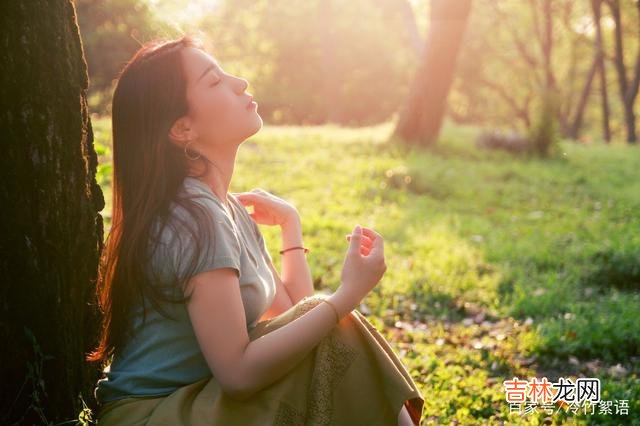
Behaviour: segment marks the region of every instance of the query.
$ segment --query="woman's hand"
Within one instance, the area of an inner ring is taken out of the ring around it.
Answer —
[[[242,192],[234,194],[244,206],[252,205],[254,210],[249,214],[257,224],[272,225],[278,225],[282,226],[293,221],[299,221],[299,214],[296,208],[290,203],[270,193],[259,188],[255,188],[248,192]]]
[[[364,297],[377,285],[387,269],[384,254],[384,242],[382,236],[371,228],[361,227],[357,225],[348,237],[349,247],[346,254],[341,274],[341,283],[335,292],[332,301],[336,301],[339,306],[339,315],[347,312],[358,306]]]

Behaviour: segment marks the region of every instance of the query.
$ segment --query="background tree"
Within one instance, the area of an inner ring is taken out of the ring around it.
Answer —
[[[78,24],[81,30],[83,47],[90,77],[89,105],[91,110],[105,113],[109,113],[114,80],[119,70],[138,48],[142,42],[154,37],[164,35],[177,35],[177,31],[168,24],[159,19],[145,0],[75,0],[74,3],[78,19]]]
[[[86,102],[88,77],[72,1],[66,0],[43,1],[3,2],[0,22],[2,46],[0,64],[0,127],[2,134],[3,153],[0,167],[2,216],[0,274],[2,278],[0,314],[0,367],[2,371],[0,387],[0,424],[35,424],[72,419],[81,407],[80,395],[90,404],[97,373],[84,362],[84,354],[94,342],[94,334],[97,329],[96,308],[92,303],[99,256],[103,237],[102,219],[98,212],[104,207],[103,195],[95,179],[97,158],[93,147],[93,135]]]
[[[417,69],[425,53],[431,0],[311,0],[303,2],[276,0],[200,0],[186,3],[175,0],[75,0],[90,74],[89,103],[93,113],[108,115],[113,81],[117,71],[140,43],[154,37],[176,36],[183,31],[196,32],[205,37],[227,70],[246,78],[251,84],[249,90],[259,102],[261,115],[267,124],[316,124],[367,125],[395,119],[412,89]],[[557,119],[562,136],[585,142],[602,135],[604,140],[622,141],[632,123],[633,104],[629,100],[636,95],[634,58],[639,44],[637,0],[598,0],[603,6],[594,11],[592,1],[556,0],[494,0],[484,3],[469,15],[443,115],[459,123],[524,131],[530,130],[544,103],[542,94],[550,90],[558,93]],[[618,37],[623,54],[618,55],[614,19],[618,14],[621,25]],[[611,90],[620,93],[620,83],[625,85],[625,96],[608,96]],[[606,4],[619,4],[617,15]],[[623,68],[626,82],[619,78]]]
[[[603,138],[608,143],[611,139],[610,118],[606,68],[604,61],[605,54],[604,47],[601,22],[602,10],[602,0],[591,0],[591,2],[593,17],[596,33],[595,46],[598,63],[598,69],[600,89],[600,94],[602,114]]]
[[[568,108],[575,109],[574,116],[572,120],[568,117],[565,118],[567,127],[566,133],[571,138],[576,139],[582,126],[584,113],[587,105],[587,102],[591,93],[593,83],[602,63],[603,50],[601,48],[601,38],[595,36],[593,43],[593,59],[585,80],[579,99],[575,108],[570,104]],[[593,16],[594,26],[596,29],[600,27],[600,19],[599,4],[592,1]]]
[[[637,139],[635,119],[634,103],[637,96],[640,83],[640,1],[636,0],[633,2],[638,14],[638,19],[632,20],[636,23],[634,32],[636,36],[637,47],[635,57],[632,63],[632,68],[629,73],[625,64],[624,49],[623,24],[622,20],[621,5],[619,0],[607,0],[607,3],[611,10],[611,14],[614,22],[614,43],[615,50],[614,63],[618,82],[620,97],[623,108],[627,139],[628,143],[636,143]],[[628,1],[623,5],[628,9],[631,5]]]
[[[471,0],[462,0],[454,2],[443,0],[433,0],[431,4],[429,33],[424,50],[422,61],[414,78],[409,95],[403,108],[400,113],[394,135],[408,142],[423,145],[429,145],[435,142],[443,121],[448,94],[453,80],[456,61],[465,30],[471,7]]]

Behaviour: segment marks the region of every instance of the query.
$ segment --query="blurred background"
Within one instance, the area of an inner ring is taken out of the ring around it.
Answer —
[[[142,42],[157,37],[174,37],[181,31],[198,32],[213,45],[212,53],[228,71],[246,78],[266,124],[316,124],[367,125],[391,119],[407,96],[428,37],[430,2],[426,0],[270,1],[193,0],[186,2],[163,0],[75,0],[76,7],[90,78],[90,104],[94,114],[109,114],[110,94],[118,71]],[[630,0],[556,0],[552,1],[516,0],[476,0],[467,20],[466,31],[459,49],[455,73],[446,105],[446,115],[455,122],[521,131],[532,127],[543,89],[549,88],[559,97],[556,115],[562,134],[583,141],[630,139],[625,108],[637,107],[638,72],[638,2]]]

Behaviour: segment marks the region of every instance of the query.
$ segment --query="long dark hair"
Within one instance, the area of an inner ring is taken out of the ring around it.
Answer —
[[[163,301],[181,303],[189,298],[172,298],[156,285],[154,274],[149,274],[150,248],[157,245],[153,224],[157,218],[163,226],[167,223],[171,202],[177,203],[196,218],[192,223],[205,224],[209,217],[202,205],[188,201],[194,197],[179,197],[179,189],[188,172],[184,150],[169,141],[168,132],[174,121],[190,112],[186,97],[186,78],[183,70],[181,50],[186,47],[204,48],[205,42],[195,36],[187,34],[178,39],[157,39],[143,44],[118,75],[112,103],[113,170],[112,181],[112,225],[101,257],[96,292],[97,300],[103,318],[97,347],[85,357],[87,361],[107,361],[117,348],[125,344],[129,334],[129,320],[135,303],[148,297],[154,307],[166,316],[160,306]],[[196,252],[188,270],[194,269],[201,247],[199,235],[201,231],[185,225],[197,243]],[[187,278],[174,276],[172,283],[184,291]],[[205,174],[209,172],[209,164],[204,160]]]

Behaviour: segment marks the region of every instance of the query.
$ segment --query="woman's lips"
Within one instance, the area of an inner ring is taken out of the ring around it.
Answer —
[[[258,105],[257,104],[254,100],[253,102],[253,97],[250,97],[250,99],[246,106],[247,109],[252,108],[253,108]]]

